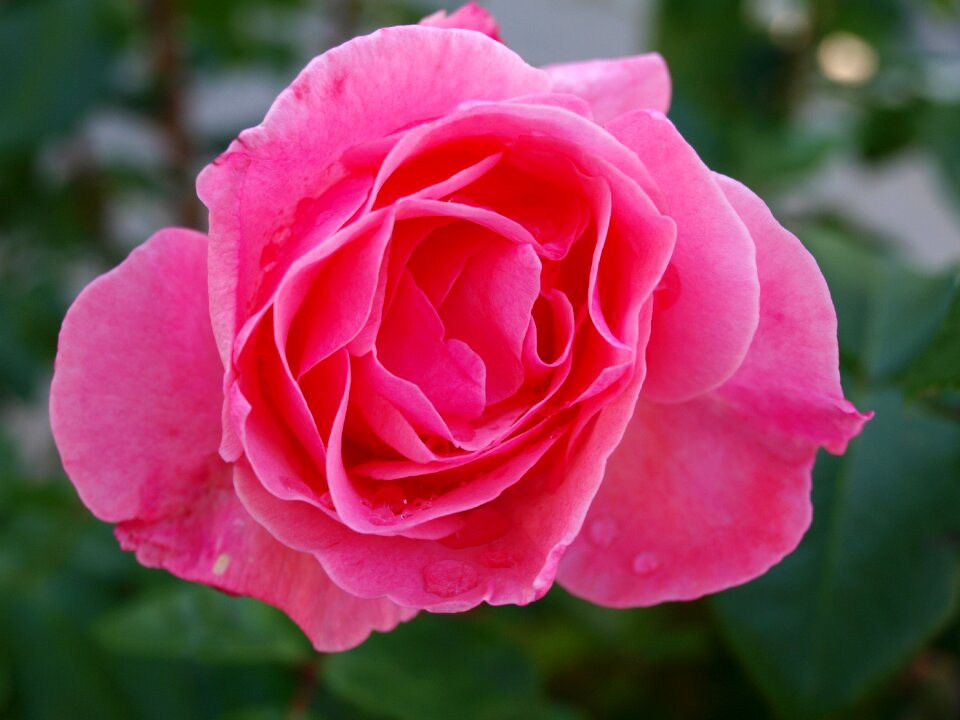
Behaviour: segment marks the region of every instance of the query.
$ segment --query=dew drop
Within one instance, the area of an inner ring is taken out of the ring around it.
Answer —
[[[654,552],[642,552],[634,556],[632,563],[632,569],[634,573],[641,576],[645,576],[653,573],[660,567],[660,561]]]
[[[424,587],[426,591],[444,598],[451,598],[462,594],[476,587],[479,581],[479,575],[475,568],[463,562],[454,560],[440,560],[427,565],[422,571]]]
[[[213,574],[217,576],[222,576],[228,568],[230,563],[230,555],[222,552],[216,559],[212,569]]]
[[[598,518],[589,525],[588,532],[589,539],[597,546],[603,548],[611,546],[616,538],[619,529],[616,521],[610,518]]]
[[[674,305],[677,301],[682,291],[682,285],[679,273],[671,263],[666,269],[658,285],[655,290],[655,297],[657,305],[657,309],[661,311]]]
[[[335,511],[335,507],[334,502],[330,493],[326,491],[319,499],[320,504],[326,509],[331,511]]]
[[[401,514],[406,508],[408,504],[408,500],[402,488],[394,483],[385,483],[377,489],[373,496],[372,503],[376,509],[386,509],[395,515]]]

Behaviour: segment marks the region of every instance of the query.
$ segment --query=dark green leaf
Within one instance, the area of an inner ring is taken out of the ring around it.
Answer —
[[[0,153],[33,142],[47,135],[67,130],[77,122],[80,116],[99,96],[107,76],[108,53],[95,14],[95,3],[83,0],[40,0],[0,10],[0,46],[3,50],[3,81],[0,86]]]
[[[374,635],[363,645],[349,652],[329,657],[325,676],[331,688],[342,697],[361,708],[381,716],[401,720],[420,720],[458,718],[465,720],[552,717],[562,710],[548,708],[540,693],[533,667],[517,648],[503,638],[465,620],[446,616],[423,616],[386,635]]]
[[[232,663],[297,662],[308,656],[311,651],[302,633],[279,611],[253,599],[230,597],[208,588],[179,583],[173,588],[129,602],[99,621],[96,632],[104,646],[113,652],[157,658],[185,659]]]
[[[897,392],[889,390],[863,398],[859,405],[876,411],[876,417],[843,458],[820,457],[814,481],[814,524],[798,550],[761,579],[719,596],[714,605],[732,647],[782,716],[793,719],[821,718],[852,703],[908,660],[946,620],[955,603],[957,586],[957,533],[960,527],[960,425],[926,412],[921,406],[905,404]]]
[[[15,659],[13,674],[15,701],[22,717],[38,720],[62,720],[66,718],[96,718],[105,720],[125,718],[129,716],[114,688],[95,645],[53,604],[41,596],[24,597],[9,597],[0,602],[0,633],[9,645]]]
[[[947,315],[933,339],[925,349],[913,362],[906,371],[905,385],[910,392],[918,394],[960,389],[960,292],[956,292],[957,284],[955,283],[953,300]]]
[[[837,310],[841,355],[847,366],[872,381],[889,380],[898,375],[931,340],[945,316],[958,287],[953,273],[926,274],[910,268],[882,251],[879,243],[867,232],[847,224],[828,221],[803,226],[799,231],[800,237],[815,256],[828,283]]]

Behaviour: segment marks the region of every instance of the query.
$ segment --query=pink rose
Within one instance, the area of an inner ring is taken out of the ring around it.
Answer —
[[[345,649],[424,610],[442,612],[536,600],[558,579],[571,592],[605,606],[637,606],[701,596],[758,576],[794,548],[810,521],[810,472],[818,446],[840,454],[867,419],[844,400],[839,380],[835,312],[815,261],[745,186],[709,171],[665,117],[670,81],[658,55],[534,69],[497,41],[494,19],[472,4],[450,16],[432,15],[423,27],[393,27],[349,42],[315,59],[277,100],[260,126],[246,131],[198,179],[199,194],[210,210],[210,234],[164,229],[80,294],[64,321],[51,397],[51,421],[64,466],[84,502],[144,564],[285,609],[321,650]]]

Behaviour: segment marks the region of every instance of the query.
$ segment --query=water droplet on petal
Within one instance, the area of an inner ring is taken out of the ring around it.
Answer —
[[[632,563],[632,569],[635,574],[643,576],[648,575],[656,571],[660,567],[660,562],[656,554],[652,552],[643,552],[634,556]]]
[[[597,546],[603,548],[611,546],[616,538],[619,529],[616,521],[610,518],[598,518],[589,524],[588,533],[589,539]]]
[[[372,502],[374,507],[378,509],[387,509],[395,515],[400,514],[405,508],[409,504],[403,489],[397,484],[388,482],[380,486],[376,491],[373,496]]]
[[[222,552],[216,559],[212,569],[213,574],[217,576],[222,576],[228,568],[230,563],[230,555]]]
[[[444,598],[451,598],[462,594],[476,587],[479,581],[479,575],[476,569],[466,563],[455,560],[440,560],[427,565],[422,572],[424,587],[426,591]]]
[[[655,297],[657,305],[657,310],[662,311],[670,307],[676,303],[682,291],[682,284],[679,273],[676,269],[673,264],[668,265],[658,285],[655,290]]]
[[[336,509],[331,495],[329,492],[325,492],[319,499],[320,504],[327,510],[335,511]]]

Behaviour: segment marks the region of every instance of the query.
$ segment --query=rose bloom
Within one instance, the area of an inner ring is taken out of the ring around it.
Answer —
[[[485,11],[473,5],[353,40],[316,58],[278,98],[260,126],[245,131],[198,177],[198,194],[209,209],[209,233],[164,229],[82,292],[63,321],[51,399],[51,422],[65,469],[85,504],[144,565],[275,605],[295,619],[319,650],[342,650],[425,610],[441,612],[537,600],[557,581],[572,593],[604,606],[628,607],[695,598],[757,577],[794,548],[810,522],[810,475],[817,449],[840,453],[866,420],[843,397],[839,378],[835,312],[816,262],[749,189],[708,169],[665,116],[671,87],[664,61],[655,55],[532,68],[498,41],[496,24]]]

